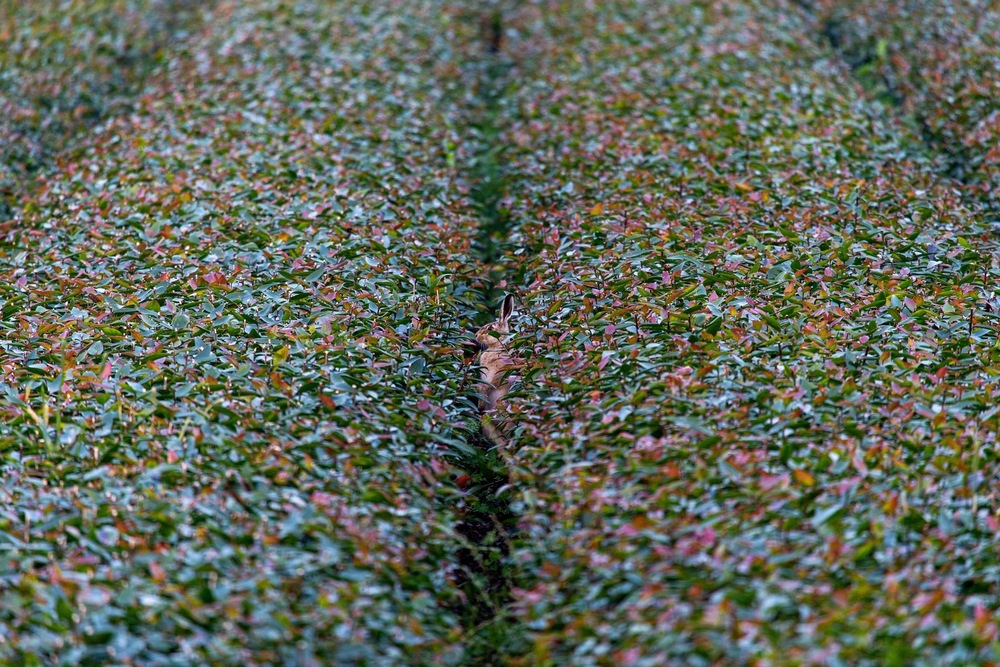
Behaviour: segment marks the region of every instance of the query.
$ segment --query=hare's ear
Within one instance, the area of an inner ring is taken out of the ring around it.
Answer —
[[[502,301],[499,319],[500,322],[507,322],[513,313],[514,303],[514,294],[507,294]]]

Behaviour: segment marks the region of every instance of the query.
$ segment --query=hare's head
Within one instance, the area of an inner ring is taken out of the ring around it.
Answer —
[[[480,328],[476,335],[476,337],[483,349],[488,349],[497,347],[502,345],[501,341],[493,334],[508,334],[510,331],[510,324],[509,320],[513,313],[514,303],[514,296],[508,293],[501,302],[500,313],[497,320]]]

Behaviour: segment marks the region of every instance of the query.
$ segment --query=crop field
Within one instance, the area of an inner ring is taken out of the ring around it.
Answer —
[[[991,0],[870,2],[811,0],[408,0],[396,2],[325,0],[0,0],[0,665],[637,665],[1000,665],[1000,9]],[[481,413],[480,361],[468,344],[478,328],[495,320],[503,294],[516,295],[504,388],[496,413]]]

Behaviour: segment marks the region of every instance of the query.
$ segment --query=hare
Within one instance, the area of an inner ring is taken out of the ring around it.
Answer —
[[[483,385],[480,412],[483,416],[483,430],[489,439],[498,444],[503,441],[495,425],[491,424],[489,418],[495,411],[499,402],[510,389],[510,382],[503,378],[506,371],[513,363],[510,357],[506,346],[499,336],[510,333],[509,321],[513,313],[514,299],[513,294],[507,294],[501,303],[499,316],[497,320],[480,328],[476,333],[475,340],[469,342],[479,353],[480,374]]]

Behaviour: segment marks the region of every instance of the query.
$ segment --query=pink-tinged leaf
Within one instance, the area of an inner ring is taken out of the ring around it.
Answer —
[[[975,605],[974,610],[974,619],[977,626],[984,626],[990,619],[990,615],[988,611],[981,602]]]
[[[640,649],[636,648],[631,648],[624,651],[620,651],[614,655],[615,664],[635,664],[639,659],[641,655]]]
[[[313,505],[319,507],[329,507],[333,501],[333,495],[324,492],[316,491],[310,495],[310,500]]]
[[[164,568],[156,561],[151,561],[148,565],[149,572],[153,580],[159,583],[167,580],[167,574]]]
[[[635,535],[639,533],[640,531],[635,525],[631,524],[626,524],[617,530],[618,535],[624,537],[630,537]]]
[[[205,281],[210,285],[215,286],[229,287],[229,283],[225,275],[219,272],[209,272],[204,277]]]
[[[786,485],[788,481],[788,474],[774,475],[763,474],[758,479],[758,483],[762,491],[767,491],[779,486]]]

